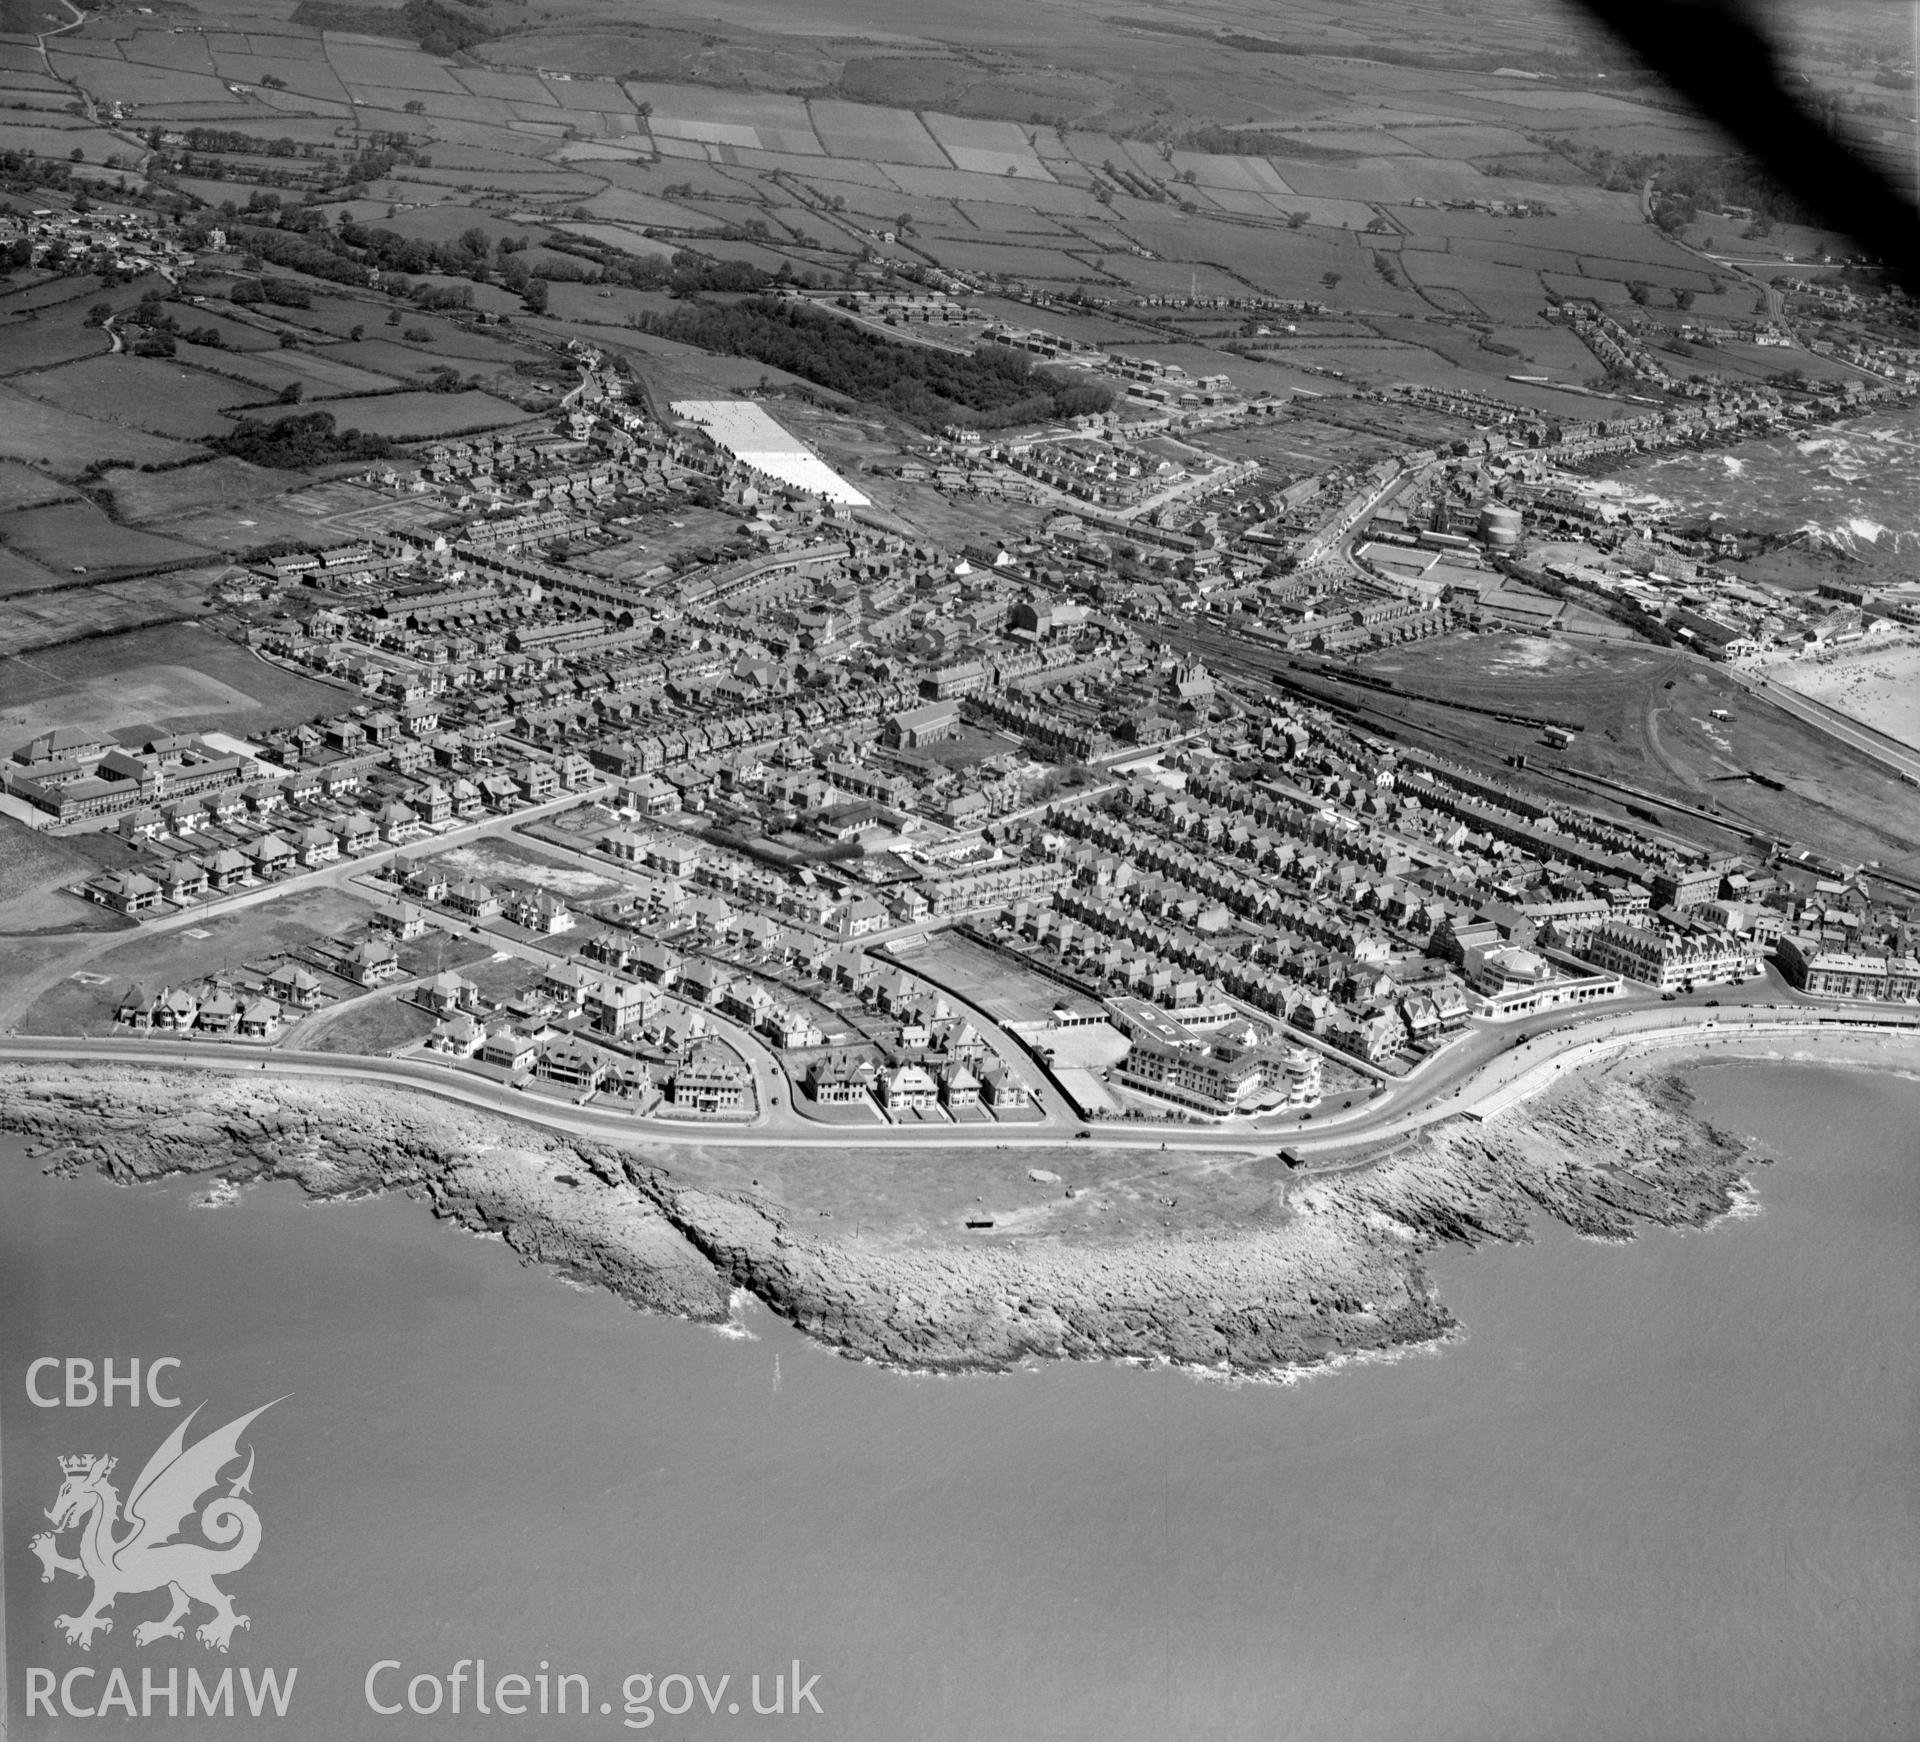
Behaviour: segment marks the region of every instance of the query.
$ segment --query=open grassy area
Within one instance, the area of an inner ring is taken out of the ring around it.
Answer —
[[[160,933],[133,931],[127,941],[91,959],[84,978],[63,979],[39,999],[21,1020],[22,1032],[44,1034],[98,1034],[112,1031],[114,1004],[131,983],[176,984],[221,970],[273,963],[320,940],[345,935],[365,925],[368,905],[332,889],[309,889],[225,915],[212,915],[190,928]]]
[[[223,381],[175,361],[121,354],[91,358],[20,377],[15,383],[33,396],[72,413],[93,417],[117,427],[188,439],[219,433],[232,427],[222,412],[260,397],[258,393],[242,385]],[[111,445],[101,455],[118,454]]]
[[[91,874],[95,867],[87,856],[63,840],[33,830],[12,816],[0,815],[0,936],[15,937],[72,931],[130,929],[132,923],[90,902],[66,893],[62,885]]]
[[[307,1018],[308,1030],[296,1036],[299,1046],[325,1052],[373,1055],[393,1053],[424,1040],[434,1027],[436,1018],[409,1002],[384,994],[358,1001],[334,1020]]]
[[[133,464],[163,462],[190,457],[195,451],[189,444],[144,431],[121,427],[27,395],[10,383],[0,383],[0,457],[21,460],[68,479],[103,457]]]
[[[176,625],[119,635],[100,636],[30,656],[0,659],[0,748],[55,726],[77,726],[112,732],[146,724],[173,730],[217,729],[240,734],[339,710],[343,693],[272,666],[225,639],[191,625]]]
[[[118,524],[89,501],[72,501],[0,514],[0,540],[56,574],[126,572],[197,560],[209,554],[204,547]]]
[[[1018,967],[1006,957],[953,933],[942,933],[900,958],[903,967],[976,1002],[999,1022],[1044,1020],[1061,1000],[1075,995],[1041,975]]]

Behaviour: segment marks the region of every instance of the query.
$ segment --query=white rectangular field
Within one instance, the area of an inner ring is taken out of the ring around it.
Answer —
[[[790,435],[758,405],[748,401],[682,401],[672,403],[674,413],[698,425],[718,444],[742,464],[778,482],[847,506],[867,506],[870,500],[845,481],[796,438]]]

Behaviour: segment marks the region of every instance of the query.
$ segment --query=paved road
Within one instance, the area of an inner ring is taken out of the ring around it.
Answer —
[[[399,846],[383,846],[371,852],[226,895],[217,896],[161,918],[141,923],[136,929],[74,934],[72,949],[34,971],[8,980],[0,997],[0,1030],[17,1023],[39,998],[54,985],[120,945],[206,923],[261,904],[314,888],[339,888],[402,852],[440,852],[495,834],[510,832],[517,824],[591,800],[611,788],[604,786],[574,793],[518,811],[484,818],[474,823]],[[54,939],[34,939],[35,944],[52,943]]]
[[[1912,750],[1769,677],[1764,671],[1728,670],[1735,682],[1843,745],[1900,774],[1920,778],[1920,751]]]
[[[1365,1106],[1318,1123],[1311,1133],[1258,1120],[1233,1130],[1111,1125],[1089,1130],[1102,1145],[1240,1155],[1282,1141],[1318,1169],[1362,1164],[1378,1143],[1463,1114],[1485,1114],[1548,1085],[1571,1062],[1589,1062],[1611,1050],[1703,1039],[1778,1039],[1836,1023],[1871,1024],[1920,1039],[1920,1011],[1898,1006],[1822,1006],[1782,1003],[1729,1007],[1644,1005],[1575,1023],[1546,1023],[1533,1033],[1480,1031],[1470,1045],[1434,1061],[1435,1069]],[[748,1125],[699,1124],[555,1102],[417,1060],[265,1050],[241,1042],[206,1039],[137,1040],[10,1036],[0,1039],[0,1059],[59,1063],[96,1062],[129,1066],[184,1065],[225,1071],[364,1082],[425,1091],[450,1101],[595,1139],[720,1143],[788,1149],[914,1148],[917,1136],[895,1126],[820,1126],[774,1100]],[[1053,1126],[943,1125],[932,1131],[942,1147],[1056,1147],[1068,1134]]]

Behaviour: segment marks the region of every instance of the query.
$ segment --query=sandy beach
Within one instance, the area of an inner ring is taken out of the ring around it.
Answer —
[[[1850,716],[1900,742],[1920,748],[1920,641],[1904,641],[1790,662],[1771,669],[1769,674],[1778,682]]]

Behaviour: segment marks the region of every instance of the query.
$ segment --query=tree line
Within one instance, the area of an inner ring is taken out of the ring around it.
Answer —
[[[855,400],[884,406],[909,423],[932,432],[949,425],[986,430],[1052,421],[1104,411],[1113,403],[1111,388],[1036,366],[1017,351],[986,344],[965,355],[896,343],[805,303],[753,297],[725,305],[702,303],[638,317],[642,330],[717,353],[750,357]]]

